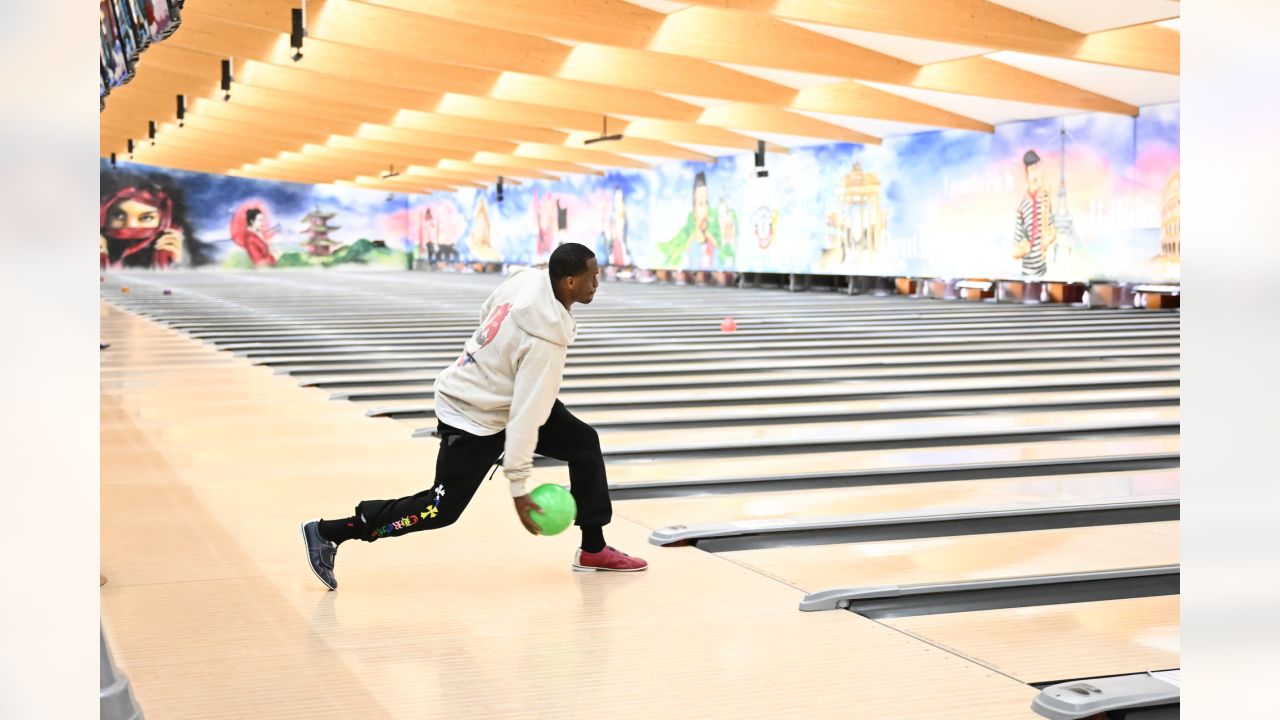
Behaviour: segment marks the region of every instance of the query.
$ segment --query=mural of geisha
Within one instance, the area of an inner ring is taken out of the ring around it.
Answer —
[[[270,241],[279,231],[279,226],[271,227],[266,206],[261,200],[253,199],[242,203],[232,216],[230,230],[231,241],[245,250],[254,266],[274,266],[278,262],[271,248]]]
[[[162,176],[143,176],[120,173],[103,173],[100,178],[100,237],[99,250],[101,267],[114,269],[129,268],[161,269],[180,265],[197,266],[210,262],[209,246],[198,240],[187,218],[185,203],[181,190]]]

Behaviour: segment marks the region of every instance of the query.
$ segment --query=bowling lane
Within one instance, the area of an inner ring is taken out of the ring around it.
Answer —
[[[1159,596],[1018,608],[999,609],[885,619],[881,622],[1028,683],[1048,683],[1072,679],[1138,673],[1180,667],[1180,595]]]
[[[1075,528],[965,536],[728,551],[718,555],[810,593],[826,589],[844,587],[866,588],[968,581],[995,580],[1044,575],[1095,572],[1118,569],[1179,564],[1179,522],[1167,522]]]
[[[892,482],[889,476],[973,470],[991,478],[991,468],[1036,468],[1064,467],[1087,462],[1125,461],[1176,462],[1180,440],[1176,433],[1167,435],[1009,443],[974,443],[955,447],[796,453],[735,458],[707,458],[616,461],[608,464],[610,487],[619,490],[651,489],[661,495],[720,493],[735,487],[740,491],[759,490],[751,485],[802,478],[817,484],[826,479],[839,486]],[[568,481],[565,467],[534,467],[533,478],[538,483]]]
[[[1179,358],[1152,357],[1109,360],[1050,361],[1034,363],[1019,360],[1003,362],[939,365],[891,365],[871,362],[856,367],[812,369],[741,371],[702,375],[686,375],[646,381],[640,375],[617,379],[610,377],[570,378],[561,383],[562,391],[602,389],[683,388],[717,385],[727,386],[781,383],[810,383],[844,379],[907,378],[937,378],[941,377],[1060,374],[1084,374],[1097,371],[1152,370],[1179,368]],[[337,376],[324,375],[307,377],[298,381],[301,386],[352,391],[369,387],[430,385],[438,372],[405,371],[396,373]]]
[[[786,385],[777,387],[719,388],[693,388],[680,391],[561,392],[560,397],[576,413],[589,409],[672,408],[689,405],[718,405],[722,407],[746,403],[753,404],[872,398],[876,396],[1048,390],[1137,386],[1170,386],[1178,383],[1179,373],[1176,369],[1151,372],[1097,373],[1085,375],[1043,376],[1045,375],[914,379],[909,381],[878,380]],[[433,415],[432,385],[346,388],[334,395],[334,399],[351,399],[379,408]]]
[[[334,315],[330,304],[276,307],[269,318],[254,318],[246,316],[185,315],[175,300],[134,306],[147,306],[146,315],[160,318],[177,329],[226,333],[242,331],[250,333],[280,329],[297,332],[299,323],[324,329],[457,326],[470,333],[482,297],[477,296],[476,307],[464,307],[461,312],[439,313],[428,309],[380,308],[376,303],[357,307],[344,302],[345,313]],[[1050,306],[1039,307],[1008,305],[979,307],[962,305],[891,302],[877,306],[845,300],[832,304],[814,304],[803,309],[753,307],[735,321],[742,327],[761,329],[772,327],[829,327],[825,319],[872,322],[948,320],[953,321],[978,320],[1080,320],[1079,309]],[[724,313],[716,310],[703,311],[662,308],[660,313],[639,316],[631,309],[610,309],[594,304],[589,308],[580,308],[584,315],[579,329],[584,332],[615,328],[636,329],[701,326],[719,328]],[[1137,320],[1168,319],[1143,310],[1094,310],[1107,320]]]
[[[670,498],[629,500],[615,503],[615,513],[654,529],[677,524],[688,525],[757,520],[793,520],[918,511],[947,511],[1051,502],[1072,503],[1177,496],[1180,488],[1180,472],[1176,469],[1112,472],[987,479],[829,489],[715,494]]]
[[[1022,318],[985,317],[980,319],[903,319],[866,321],[832,316],[821,321],[771,326],[756,326],[747,320],[730,334],[714,323],[689,323],[644,329],[631,328],[624,324],[614,327],[603,324],[583,326],[574,344],[588,347],[599,344],[636,343],[652,338],[678,338],[691,342],[731,339],[740,343],[765,339],[818,337],[845,334],[872,336],[909,330],[923,335],[969,333],[980,334],[1018,329],[1031,334],[1087,328],[1097,330],[1148,330],[1176,327],[1176,321],[1158,317],[1093,318],[1083,317],[1037,318],[1032,323]],[[280,328],[249,331],[205,331],[193,328],[185,329],[191,336],[220,345],[264,341],[296,342],[337,339],[365,340],[420,338],[463,338],[475,329],[474,321],[465,323],[406,323],[380,327],[355,326],[343,328],[328,328],[309,324],[302,328]]]
[[[575,410],[576,415],[599,430],[638,427],[741,424],[809,420],[855,420],[963,412],[997,412],[1015,410],[1033,410],[1140,405],[1149,406],[1178,404],[1180,392],[1176,386],[1101,390],[1072,390],[1056,392],[1001,393],[898,397],[862,400],[686,407]],[[414,429],[435,426],[417,415],[399,420]],[[371,417],[387,414],[387,407],[369,411]],[[390,416],[397,417],[393,409]]]
[[[677,374],[695,376],[715,373],[734,372],[748,374],[782,369],[837,368],[883,365],[962,365],[1016,360],[1028,363],[1036,363],[1077,359],[1125,359],[1146,358],[1175,359],[1181,354],[1178,347],[1170,345],[1156,348],[1077,348],[1045,351],[1029,350],[978,353],[894,354],[877,354],[865,356],[816,357],[809,355],[797,358],[746,358],[723,361],[692,362],[687,360],[674,360],[657,356],[647,360],[640,352],[634,357],[636,363],[597,365],[574,361],[565,368],[564,378],[648,376]],[[283,368],[281,372],[299,376],[309,375],[343,376],[364,374],[398,374],[404,372],[420,372],[427,368],[420,362],[380,363],[372,365],[362,362],[345,365]]]
[[[1179,347],[1175,339],[1119,340],[1103,341],[994,343],[911,346],[901,345],[884,348],[845,348],[836,352],[825,353],[824,358],[878,356],[888,352],[926,357],[949,353],[959,355],[1010,351],[1023,352],[1060,350],[1093,352],[1104,355],[1133,350],[1177,352]],[[640,350],[632,356],[612,354],[598,355],[579,353],[570,348],[569,369],[608,368],[622,365],[660,363],[681,363],[692,364],[728,360],[764,364],[776,359],[785,360],[814,358],[812,350],[760,350],[752,348],[665,353],[650,355]],[[272,366],[282,371],[317,370],[325,367],[348,368],[394,364],[410,365],[422,369],[438,364],[445,366],[456,359],[460,345],[450,350],[402,352],[375,350],[364,353],[341,353],[295,356],[259,356],[252,359],[253,364]]]
[[[604,341],[574,341],[575,352],[630,354],[639,346],[647,352],[681,352],[710,347],[733,348],[810,348],[822,351],[842,347],[897,344],[1015,342],[1024,339],[1041,341],[1062,340],[1154,338],[1175,339],[1180,335],[1177,326],[1144,327],[1119,327],[1103,330],[1085,326],[1066,332],[1053,328],[1021,329],[1005,329],[982,333],[971,331],[926,331],[913,329],[900,331],[866,331],[857,333],[858,340],[840,340],[835,336],[828,340],[814,340],[802,337],[780,340],[761,338],[744,338],[734,334],[682,340],[678,342],[644,342],[624,336]],[[275,355],[298,354],[303,355],[343,348],[364,347],[439,350],[458,350],[466,335],[430,342],[407,334],[403,337],[384,337],[369,339],[344,337],[312,340],[231,342],[220,345],[220,349],[251,355],[269,353]]]
[[[1116,408],[1085,411],[1051,411],[859,421],[820,422],[702,428],[614,430],[599,433],[605,455],[707,451],[722,451],[768,447],[772,448],[905,441],[910,440],[937,441],[963,438],[1034,434],[1056,434],[1149,428],[1176,429],[1181,413],[1178,407],[1157,408]]]

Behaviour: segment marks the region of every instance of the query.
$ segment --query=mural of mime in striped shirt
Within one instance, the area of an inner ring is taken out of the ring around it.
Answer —
[[[1025,277],[1040,277],[1045,275],[1047,270],[1046,258],[1048,250],[1057,239],[1050,192],[1043,187],[1040,157],[1033,149],[1024,154],[1023,159],[1027,188],[1018,207],[1015,228],[1013,258],[1022,260],[1022,272]]]

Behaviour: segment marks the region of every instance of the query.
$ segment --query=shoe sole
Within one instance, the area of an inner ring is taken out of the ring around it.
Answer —
[[[648,566],[637,568],[602,568],[583,566],[575,564],[571,566],[574,572],[637,572],[647,570]]]
[[[309,523],[314,521],[304,521],[299,526],[305,550],[307,554],[307,565],[312,571],[314,576],[330,591],[335,591],[337,586],[331,586],[320,575],[310,561],[310,547],[307,538],[306,531],[306,527]]]

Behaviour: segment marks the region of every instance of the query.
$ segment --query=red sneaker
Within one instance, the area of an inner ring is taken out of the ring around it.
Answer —
[[[586,552],[580,549],[576,551],[573,566],[574,571],[581,572],[610,571],[625,572],[643,571],[649,566],[645,560],[630,556],[607,545],[603,550],[597,553]]]

